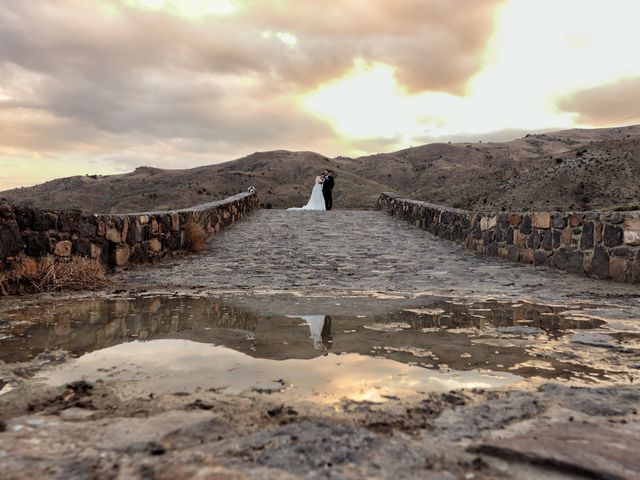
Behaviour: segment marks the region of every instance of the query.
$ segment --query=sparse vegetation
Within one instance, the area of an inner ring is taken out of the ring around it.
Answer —
[[[194,253],[200,253],[204,251],[207,238],[207,234],[202,224],[195,219],[191,219],[185,226],[184,231],[184,248],[188,251]]]
[[[640,210],[640,204],[629,204],[631,205],[627,205],[617,206],[613,208],[612,207],[612,211],[636,211]]]
[[[69,259],[57,259],[51,256],[36,259],[23,255],[15,257],[6,270],[0,272],[0,296],[58,291],[94,290],[107,286],[110,282],[103,264],[97,259],[91,259],[80,257],[73,257]]]

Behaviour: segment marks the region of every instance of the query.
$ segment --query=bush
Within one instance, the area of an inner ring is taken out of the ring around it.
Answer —
[[[617,206],[613,208],[612,207],[612,211],[618,211],[622,212],[627,211],[636,211],[640,210],[640,204],[630,204],[632,205],[627,205]]]
[[[103,265],[99,260],[80,257],[73,257],[67,260],[57,260],[51,256],[36,259],[22,255],[15,258],[6,270],[0,272],[0,295],[10,295],[58,291],[66,291],[89,290],[105,287],[110,281]]]
[[[202,225],[195,221],[191,220],[187,222],[184,228],[184,248],[188,251],[194,253],[199,253],[204,252],[207,235]]]

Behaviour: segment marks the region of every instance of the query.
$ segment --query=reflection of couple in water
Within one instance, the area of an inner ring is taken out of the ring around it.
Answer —
[[[321,351],[324,355],[328,354],[328,350],[332,348],[331,323],[331,317],[324,315],[296,315],[295,318],[301,318],[306,322],[310,330],[310,338],[312,339],[315,349]]]

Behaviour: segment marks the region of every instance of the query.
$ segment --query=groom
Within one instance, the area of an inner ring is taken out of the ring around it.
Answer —
[[[333,177],[334,173],[332,170],[326,169],[324,171],[324,181],[322,187],[322,191],[325,202],[326,210],[332,210],[332,191],[334,187],[334,181]]]

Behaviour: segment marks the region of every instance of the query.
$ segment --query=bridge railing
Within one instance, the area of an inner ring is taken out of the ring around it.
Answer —
[[[497,256],[525,264],[539,265],[601,279],[611,279],[619,282],[640,283],[640,212],[473,212],[407,199],[392,193],[383,193],[377,201],[376,208],[415,225],[441,238],[463,243],[467,248],[481,255]]]
[[[62,257],[80,256],[100,259],[107,264],[121,266],[130,262],[139,263],[152,262],[171,253],[183,251],[185,246],[185,227],[194,222],[202,226],[206,232],[216,234],[241,219],[254,209],[259,208],[259,201],[255,193],[246,192],[218,201],[178,210],[117,214],[94,214],[77,211],[68,211],[41,209],[23,205],[0,204],[0,269],[8,258],[22,253],[35,258],[51,255]]]

